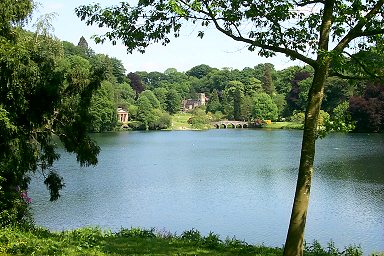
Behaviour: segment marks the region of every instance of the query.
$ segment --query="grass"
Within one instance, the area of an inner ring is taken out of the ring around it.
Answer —
[[[217,235],[211,233],[206,237],[202,237],[198,231],[193,230],[185,232],[180,236],[172,235],[168,233],[157,233],[153,230],[131,229],[123,229],[119,232],[115,233],[108,231],[103,231],[97,228],[83,228],[71,231],[59,232],[51,232],[42,228],[36,228],[25,230],[17,228],[5,228],[0,230],[0,255],[95,255],[99,256],[104,255],[211,255],[280,255],[282,251],[278,248],[270,248],[262,246],[252,246],[242,242],[233,239],[222,242]]]
[[[104,231],[98,228],[83,228],[70,231],[58,232],[51,232],[46,229],[33,227],[29,228],[5,227],[0,230],[0,255],[93,255],[98,256],[109,255],[113,256],[126,255],[268,255],[266,256],[282,255],[283,250],[280,248],[274,248],[263,246],[251,245],[235,239],[230,239],[220,240],[219,236],[211,232],[206,236],[202,236],[199,231],[193,229],[184,232],[179,236],[164,231],[146,230],[136,228],[128,229],[122,229],[118,232]],[[334,255],[357,256],[363,255],[361,249],[355,246],[346,248],[342,253],[330,242],[325,250],[316,241],[311,244],[307,245],[305,251],[304,255],[312,256]],[[377,255],[384,256],[384,253],[371,255]]]
[[[292,122],[272,122],[274,123],[264,125],[264,128],[273,129],[303,129],[303,124]]]
[[[172,115],[172,125],[170,129],[173,130],[191,130],[194,128],[188,123],[188,119],[192,117],[192,114],[188,113],[179,113]]]

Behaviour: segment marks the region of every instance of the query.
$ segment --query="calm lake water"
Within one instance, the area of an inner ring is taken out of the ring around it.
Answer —
[[[74,155],[64,154],[55,166],[64,178],[66,185],[59,200],[51,203],[41,177],[36,175],[32,181],[30,191],[33,201],[32,206],[36,223],[54,230],[63,230],[86,226],[98,226],[116,231],[123,227],[133,227],[154,228],[178,233],[195,227],[205,235],[210,231],[219,234],[222,239],[235,236],[250,243],[281,247],[284,243],[295,189],[302,131],[273,130],[221,129],[204,131],[134,132],[93,135],[102,149],[97,167],[79,168]],[[317,142],[316,168],[314,176],[305,237],[311,243],[315,238],[324,245],[331,240],[341,249],[350,244],[360,244],[365,253],[384,250],[384,136],[379,134],[333,134]]]

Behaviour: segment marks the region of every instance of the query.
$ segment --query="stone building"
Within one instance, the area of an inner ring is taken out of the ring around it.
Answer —
[[[122,109],[123,108],[118,108],[117,111],[118,117],[118,121],[124,124],[127,123],[128,123],[128,112]]]
[[[183,100],[182,103],[182,111],[186,112],[187,111],[193,110],[194,108],[206,105],[207,99],[205,95],[205,93],[198,93],[198,99],[191,99]]]

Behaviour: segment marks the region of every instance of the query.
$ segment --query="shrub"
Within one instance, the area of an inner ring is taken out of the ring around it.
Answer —
[[[194,229],[192,229],[188,231],[184,231],[181,235],[181,238],[190,242],[192,242],[196,244],[200,244],[202,241],[202,237],[199,231]]]
[[[221,246],[222,245],[222,241],[219,239],[219,235],[212,233],[214,232],[209,232],[208,236],[204,237],[203,240],[203,246],[212,249],[217,248]]]
[[[69,233],[70,240],[76,241],[77,244],[78,242],[78,246],[82,248],[91,248],[97,245],[101,240],[104,236],[104,234],[101,229],[97,228],[83,228],[75,230],[74,230]]]
[[[290,118],[290,121],[293,122],[303,124],[305,119],[305,114],[302,112],[296,112],[296,110]]]
[[[149,230],[139,228],[135,228],[127,229],[122,228],[116,235],[121,237],[138,238],[156,238],[155,229],[153,228]]]
[[[204,110],[200,108],[196,108],[192,113],[193,113],[193,115],[188,121],[188,123],[192,125],[192,127],[198,129],[202,129],[207,128],[212,120],[212,116],[211,115],[207,115]]]

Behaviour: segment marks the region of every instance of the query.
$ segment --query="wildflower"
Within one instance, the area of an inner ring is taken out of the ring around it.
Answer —
[[[20,194],[21,198],[28,204],[32,202],[32,200],[28,195],[27,191],[22,191]]]

